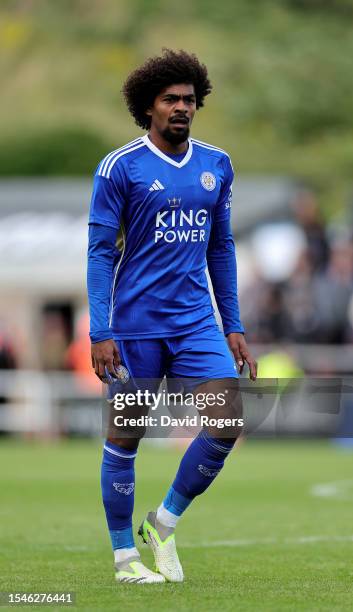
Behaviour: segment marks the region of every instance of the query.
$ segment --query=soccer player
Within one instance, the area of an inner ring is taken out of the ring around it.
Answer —
[[[246,361],[249,367],[251,379],[256,380],[257,366],[247,347],[239,314],[235,252],[230,223],[233,171],[229,156],[220,148],[189,137],[190,129],[196,110],[202,106],[211,89],[206,67],[194,55],[165,49],[162,55],[148,60],[128,77],[123,89],[128,108],[138,126],[147,132],[106,156],[98,165],[95,176],[89,221],[88,288],[91,322],[92,366],[103,383],[116,376],[116,369],[121,363],[134,378],[160,380],[165,375],[197,382],[199,390],[225,389],[231,399],[228,406],[207,406],[207,413],[212,417],[227,416],[240,404],[235,360],[241,373]],[[134,462],[140,437],[128,437],[122,432],[108,437],[104,446],[101,479],[103,500],[115,559],[116,579],[120,582],[148,583],[183,580],[183,572],[176,549],[174,531],[180,517],[195,497],[203,493],[217,476],[234,445],[238,432],[235,428],[226,437],[220,437],[217,428],[204,427],[185,452],[174,480],[156,511],[148,513],[138,532],[153,550],[157,571],[153,572],[143,565],[135,545],[132,529],[132,517],[134,501]],[[223,325],[223,336],[216,323],[206,276],[206,262]]]

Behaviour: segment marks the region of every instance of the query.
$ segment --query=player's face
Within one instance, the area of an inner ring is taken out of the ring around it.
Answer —
[[[190,84],[178,84],[169,86],[161,91],[159,95],[155,98],[153,106],[146,113],[151,116],[151,130],[155,130],[166,140],[172,144],[179,144],[187,140],[190,131],[190,127],[196,110],[196,99],[194,86]]]

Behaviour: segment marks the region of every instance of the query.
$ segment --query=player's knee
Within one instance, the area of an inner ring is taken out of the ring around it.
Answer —
[[[107,440],[110,443],[118,447],[120,447],[126,450],[130,450],[132,451],[137,450],[140,440],[140,438],[118,437],[108,437]]]
[[[211,460],[220,461],[224,461],[229,454],[232,450],[235,444],[237,437],[220,437],[210,435],[208,431],[204,428],[199,434],[198,437],[203,448],[208,456]]]
[[[239,434],[238,430],[234,431],[233,436],[230,435],[226,437],[222,437],[214,438],[217,442],[225,444],[226,447],[229,448],[230,453],[233,449],[238,438],[240,434]]]
[[[117,412],[110,404],[108,407],[107,424],[105,430],[105,434],[108,441],[129,450],[133,450],[137,448],[140,440],[146,435],[145,417],[148,412],[148,407],[144,406],[126,406],[122,412]]]
[[[212,438],[218,439],[223,439],[233,445],[243,430],[243,412],[241,396],[238,379],[227,378],[211,380],[198,387],[197,393],[201,392],[205,398],[205,409],[199,414],[204,415],[202,424],[208,435]]]
[[[238,419],[232,418],[217,417],[215,418],[209,418],[203,429],[206,431],[209,437],[216,440],[223,440],[232,448],[242,432],[243,428],[239,423]]]
[[[127,419],[123,424],[119,424],[111,423],[108,432],[107,438],[111,443],[122,447],[127,450],[135,450],[138,446],[140,441],[144,436],[146,432],[146,426],[142,425],[136,426],[132,423],[131,419]]]

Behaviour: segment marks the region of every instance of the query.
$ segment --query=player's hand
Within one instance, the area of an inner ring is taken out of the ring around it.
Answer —
[[[257,377],[257,364],[256,360],[252,357],[247,346],[244,336],[240,333],[230,333],[227,337],[229,347],[233,354],[237,364],[240,375],[243,370],[246,361],[247,365],[248,364],[250,372],[249,376],[251,380],[255,381]]]
[[[121,363],[120,355],[116,344],[112,338],[101,342],[95,343],[91,345],[91,352],[92,366],[96,374],[101,381],[105,383],[108,383],[107,372],[112,378],[117,379],[115,370]]]

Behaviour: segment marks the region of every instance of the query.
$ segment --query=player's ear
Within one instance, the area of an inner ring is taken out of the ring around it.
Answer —
[[[146,111],[146,115],[151,116],[152,114],[152,107],[149,107]]]

